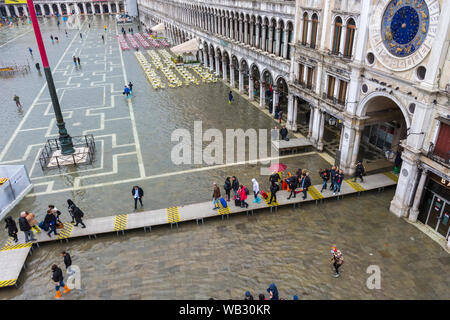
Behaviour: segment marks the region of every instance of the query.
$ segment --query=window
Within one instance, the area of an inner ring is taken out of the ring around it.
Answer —
[[[338,101],[339,104],[344,105],[345,103],[347,87],[348,83],[345,81],[340,80],[339,83]]]
[[[450,149],[448,141],[450,140],[450,126],[442,122],[441,121],[439,129],[439,132],[436,144],[434,148],[433,154],[443,159],[445,163],[449,163],[449,161]]]
[[[312,89],[312,83],[313,73],[313,69],[309,67],[308,66],[307,70],[308,68],[307,73],[308,71],[307,76],[307,82],[306,86],[308,89]]]
[[[350,19],[347,24],[346,41],[345,39],[344,55],[345,57],[350,58],[352,54],[353,40],[354,42],[355,27],[356,29],[355,23],[353,19]]]
[[[310,47],[313,48],[315,48],[316,44],[317,33],[318,25],[318,18],[316,14],[315,13],[312,17],[312,26],[311,39],[311,43]]]
[[[334,30],[333,40],[332,49],[332,53],[334,54],[338,54],[339,52],[340,41],[341,37],[342,27],[342,21],[340,17],[338,17],[335,19]]]
[[[303,16],[303,24],[302,39],[302,43],[304,46],[307,42],[308,26],[308,14],[305,12]]]
[[[298,73],[299,75],[298,80],[300,84],[303,84],[304,82],[304,66],[303,64],[299,64],[299,73]]]
[[[335,79],[336,78],[332,76],[328,76],[328,81],[327,98],[329,99],[333,99],[334,97]]]

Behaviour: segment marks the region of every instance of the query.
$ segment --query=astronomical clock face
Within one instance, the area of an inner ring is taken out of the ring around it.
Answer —
[[[439,4],[438,0],[381,0],[377,6],[371,20],[370,27],[370,39],[376,55],[378,59],[383,65],[392,70],[401,71],[409,69],[420,63],[428,54],[435,36],[439,19]]]

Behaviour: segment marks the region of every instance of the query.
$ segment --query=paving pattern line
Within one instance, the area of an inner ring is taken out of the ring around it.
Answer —
[[[314,200],[323,199],[324,197],[321,192],[319,192],[317,188],[315,186],[312,186],[308,187],[308,193]]]
[[[126,229],[127,227],[127,222],[128,214],[123,214],[115,216],[115,220],[114,227],[113,231],[122,231]]]
[[[29,242],[27,243],[8,245],[7,244],[0,249],[0,251],[5,251],[19,249],[27,248],[32,246],[32,242]]]
[[[166,209],[167,213],[167,219],[168,223],[175,223],[180,222],[179,209],[178,207],[171,207]]]
[[[218,211],[219,215],[226,215],[231,213],[230,211],[230,207],[228,204],[226,208],[222,206],[222,205],[219,200],[219,207]]]
[[[69,238],[71,235],[74,225],[69,222],[63,222],[64,226],[63,229],[59,229],[57,239],[60,240]]]
[[[392,180],[397,183],[398,181],[398,175],[394,174],[394,173],[390,171],[388,172],[383,172],[383,174]]]
[[[355,182],[354,183],[352,179],[343,180],[346,182],[346,183],[356,191],[359,192],[367,190],[359,184],[360,183]]]

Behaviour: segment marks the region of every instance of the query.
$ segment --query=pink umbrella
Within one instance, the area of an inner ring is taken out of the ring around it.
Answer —
[[[281,163],[279,163],[271,165],[269,169],[273,172],[281,172],[286,170],[287,166]]]

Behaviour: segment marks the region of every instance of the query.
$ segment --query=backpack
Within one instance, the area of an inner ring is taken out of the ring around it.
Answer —
[[[246,195],[249,195],[249,189],[248,188],[244,186],[244,188]]]

